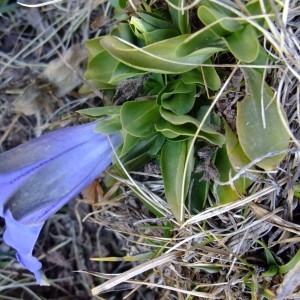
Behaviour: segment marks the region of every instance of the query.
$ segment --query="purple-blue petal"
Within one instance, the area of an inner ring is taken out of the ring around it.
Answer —
[[[87,142],[71,149],[56,157],[33,174],[13,193],[5,204],[5,208],[11,210],[14,217],[22,223],[39,223],[44,221],[59,209],[88,185],[108,167],[112,160],[113,153],[107,136],[100,134],[95,134],[94,138]],[[111,138],[112,144],[116,147],[120,141],[119,135],[113,135]]]
[[[24,225],[14,219],[10,211],[8,210],[4,213],[4,217],[6,222],[6,229],[3,237],[5,242],[9,245],[13,247],[17,252],[16,256],[18,260],[25,268],[34,273],[37,283],[41,284],[42,276],[41,269],[42,265],[32,254],[33,248],[36,242],[44,223],[29,225]]]
[[[10,245],[17,250],[17,257],[20,263],[35,274],[38,283],[43,283],[43,276],[41,270],[41,263],[32,255],[32,251],[41,229],[45,221],[102,173],[111,163],[113,155],[112,147],[118,147],[122,140],[120,134],[112,134],[109,138],[105,135],[93,132],[95,122],[55,131],[28,142],[0,155],[0,216],[4,217],[6,222],[6,230],[4,234],[4,240]]]
[[[65,152],[77,147],[95,138],[97,134],[92,131],[97,122],[93,122],[82,125],[75,126],[55,131],[44,135],[38,138],[32,140],[6,152],[0,154],[0,203],[3,204],[12,192],[28,178],[33,174],[56,157],[61,155]],[[0,216],[2,215],[1,206],[0,206]],[[105,135],[98,134],[103,138]]]

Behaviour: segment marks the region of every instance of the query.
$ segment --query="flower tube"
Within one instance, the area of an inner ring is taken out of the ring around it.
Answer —
[[[3,238],[5,242],[17,251],[16,256],[21,264],[35,275],[37,282],[41,285],[48,284],[41,270],[42,264],[32,255],[33,247],[46,220],[93,181],[111,164],[113,155],[112,147],[118,147],[122,141],[121,135],[117,133],[109,136],[92,131],[97,123],[93,122],[87,124],[66,128],[49,133],[25,143],[0,155],[0,216],[5,219],[6,227]]]

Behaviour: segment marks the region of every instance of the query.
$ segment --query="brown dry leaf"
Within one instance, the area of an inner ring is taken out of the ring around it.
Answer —
[[[102,27],[104,27],[110,25],[115,21],[113,20],[107,16],[101,16],[101,15],[99,16],[93,20],[90,26],[93,30],[98,30]]]
[[[36,85],[30,85],[13,101],[13,105],[16,112],[22,113],[27,116],[28,116],[39,113],[42,109],[44,107],[48,105],[49,96],[42,90]]]
[[[81,75],[82,71],[80,68],[80,63],[84,61],[87,57],[87,50],[81,45],[78,44],[73,46],[67,51],[62,59],[58,58],[51,61],[46,68],[43,73],[43,74],[48,80],[51,83],[57,88],[56,94],[59,98],[71,92],[75,88],[81,84],[81,80],[77,74]]]
[[[81,193],[84,199],[85,200],[92,204],[98,203],[98,197],[102,198],[104,194],[103,190],[98,181],[94,180],[89,186],[82,191],[82,193]]]

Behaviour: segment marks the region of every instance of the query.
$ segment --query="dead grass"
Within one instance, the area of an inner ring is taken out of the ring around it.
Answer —
[[[131,180],[120,179],[122,192],[116,196],[108,194],[101,203],[96,204],[84,198],[54,216],[46,225],[36,248],[36,255],[42,260],[46,274],[51,280],[52,287],[36,287],[32,276],[21,268],[13,257],[13,252],[0,241],[0,287],[1,299],[115,299],[166,299],[263,299],[267,295],[271,299],[299,299],[299,268],[292,268],[290,272],[272,277],[264,276],[263,272],[268,268],[263,247],[255,241],[261,240],[272,252],[279,265],[285,264],[293,258],[299,249],[300,236],[299,199],[293,196],[293,184],[299,183],[300,169],[299,138],[300,108],[299,64],[300,9],[296,1],[284,1],[283,13],[276,16],[276,26],[271,22],[271,32],[265,34],[265,44],[276,59],[276,65],[267,76],[287,114],[292,141],[290,151],[277,171],[267,174],[267,179],[256,182],[249,192],[250,196],[233,203],[216,207],[212,198],[204,211],[192,216],[186,213],[185,224],[177,224],[165,202],[162,181],[159,173],[153,174],[153,165],[147,165],[144,172],[131,174]],[[65,55],[72,46],[100,33],[89,28],[94,16],[110,14],[107,3],[102,1],[71,0],[40,8],[17,8],[0,16],[0,21],[5,25],[0,28],[0,146],[6,150],[55,128],[68,126],[81,121],[74,111],[81,108],[101,105],[101,95],[83,96],[78,93],[75,76],[72,90],[62,91],[60,85],[50,80],[44,72],[52,60],[62,56],[73,69],[70,74],[76,72],[80,75],[84,69],[84,60],[73,64],[74,58],[68,60]],[[164,216],[160,219],[154,217],[135,195],[162,210]],[[110,261],[123,256],[132,256],[126,260]],[[105,261],[96,261],[102,257],[111,257]],[[99,291],[107,292],[98,297]],[[169,231],[170,224],[176,228]],[[226,92],[225,84],[221,96]],[[103,279],[110,279],[102,285]],[[296,283],[290,278],[298,278]],[[26,106],[19,105],[26,101]]]

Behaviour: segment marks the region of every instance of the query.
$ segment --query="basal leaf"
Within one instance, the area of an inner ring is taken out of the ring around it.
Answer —
[[[228,36],[224,38],[227,44],[229,49],[235,57],[239,60],[243,62],[250,63],[254,61],[258,57],[260,46],[255,30],[252,26],[249,24],[244,27],[244,29],[233,33]]]
[[[192,174],[191,181],[191,185],[190,194],[188,197],[188,203],[187,205],[188,209],[191,213],[196,212],[202,212],[205,207],[206,202],[207,200],[209,189],[209,182],[204,179],[204,171]]]
[[[257,0],[251,0],[246,4],[246,8],[249,12],[249,15],[254,16],[263,16],[260,18],[255,18],[255,20],[259,25],[264,26],[265,26],[266,23],[267,25],[265,17],[262,15],[271,13],[273,9],[276,4],[275,2],[273,3],[267,0],[261,0],[263,1]],[[272,16],[269,16],[267,17],[272,19]],[[263,5],[263,11],[261,6],[261,5]]]
[[[115,88],[115,86],[110,84],[108,84],[104,82],[91,79],[88,79],[89,83],[96,89],[101,90],[111,90]],[[92,92],[89,86],[85,84],[84,84],[80,87],[79,92],[81,94],[88,94]]]
[[[147,72],[140,70],[135,69],[137,68],[133,68],[124,64],[119,62],[111,75],[110,79],[109,80],[109,84],[113,84],[115,85],[120,82],[124,80],[126,80],[130,78],[145,74]]]
[[[188,151],[190,144],[188,140],[186,141],[174,142],[167,140],[164,145],[161,152],[161,167],[167,201],[175,217],[180,223],[183,222],[184,216],[184,203],[188,190],[193,163],[192,155],[189,162],[186,161]],[[187,162],[188,164],[188,168],[187,177],[183,179],[184,171],[184,167]]]
[[[234,19],[234,17],[232,13],[223,7],[211,1],[203,1],[199,7],[197,12],[200,19],[205,25],[210,25],[216,22],[218,22],[210,27],[210,29],[215,32],[218,36],[223,37],[228,35],[231,33],[236,32],[242,29],[243,27],[239,21]]]
[[[174,24],[172,24],[171,20],[166,19],[166,14],[159,13],[160,11],[158,10],[154,12],[146,12],[148,13],[142,12],[137,12],[137,15],[146,22],[151,25],[158,29],[174,29]],[[179,33],[178,30],[177,33]]]
[[[165,84],[163,79],[163,75],[161,74],[154,74],[144,82],[144,89],[146,94],[149,95],[158,95],[164,87]]]
[[[232,130],[226,122],[227,121],[223,120],[225,129],[226,145],[227,154],[230,162],[235,171],[239,171],[239,170],[247,165],[251,162],[244,152],[240,144],[238,139]]]
[[[150,12],[144,13],[146,12],[137,12],[137,17],[133,16],[130,21],[130,23],[132,30],[137,37],[145,42],[146,46],[147,45],[166,39],[174,37],[179,35],[179,32],[174,26],[171,22],[166,19],[167,18],[166,14],[162,15],[158,13],[160,11],[156,11],[156,13]]]
[[[240,199],[242,194],[244,194],[247,189],[252,181],[242,176],[235,180],[233,185],[227,184],[229,185],[218,185],[216,190],[218,195],[219,200],[221,204],[224,204]],[[222,148],[218,149],[217,154],[215,160],[215,165],[219,172],[219,178],[221,182],[226,182],[232,178],[236,173],[233,168],[229,160],[225,144]]]
[[[221,81],[214,67],[201,66],[183,74],[182,77],[182,81],[186,83],[192,84],[201,84],[214,91],[219,89],[221,85]],[[208,60],[204,63],[207,64],[212,63],[210,62],[212,61]]]
[[[84,43],[87,48],[89,52],[91,57],[93,57],[100,53],[99,52],[103,51],[103,47],[100,44],[100,38],[93,38],[95,39],[90,39],[88,40]]]
[[[175,125],[181,125],[189,123],[195,125],[195,127],[198,127],[200,123],[199,121],[191,116],[187,115],[179,115],[175,114],[169,110],[165,109],[162,107],[160,107],[160,113],[163,118],[171,123]]]
[[[110,33],[110,35],[116,36],[129,42],[134,42],[134,41],[136,38],[133,33],[129,24],[124,22],[119,22],[117,26],[113,27]]]
[[[169,6],[169,10],[173,20],[173,22],[180,30],[181,34],[186,34],[191,32],[189,21],[190,19],[188,10],[184,11],[174,8],[170,5]],[[176,6],[179,7],[182,3],[182,1],[180,0],[168,0]]]
[[[99,81],[106,83],[108,83],[114,71],[119,63],[119,61],[112,57],[108,52],[103,49],[99,53],[89,60],[88,66],[87,67],[87,71],[85,72],[85,76],[87,79],[91,79]]]
[[[126,132],[123,132],[123,138],[124,142],[123,143],[121,152],[120,156],[122,157],[124,156],[139,143],[141,139],[137,137],[133,136],[130,134]]]
[[[149,148],[148,153],[153,156],[156,156],[160,151],[166,139],[166,137],[161,134],[158,133],[156,136],[154,143]]]
[[[244,68],[247,96],[242,101],[237,103],[237,130],[238,136],[241,146],[248,157],[252,160],[256,159],[262,156],[269,155],[274,152],[287,150],[289,145],[289,135],[285,128],[280,116],[280,114],[287,123],[286,115],[281,107],[278,108],[272,89],[265,83],[264,83],[262,75],[258,72],[249,68]],[[265,158],[256,165],[266,170],[274,170],[285,156],[285,154],[281,154]]]
[[[121,107],[119,106],[106,106],[104,107],[90,108],[78,110],[77,112],[89,117],[99,117],[115,115],[119,115],[120,113]]]
[[[106,36],[101,39],[101,45],[116,59],[134,68],[150,72],[163,73],[172,73],[176,74],[188,71],[198,66],[205,61],[211,56],[222,49],[217,47],[208,47],[198,50],[187,56],[181,57],[176,56],[175,49],[180,43],[186,39],[187,35],[183,35],[154,43],[142,48],[140,48],[120,38],[112,36]]]
[[[143,36],[144,36],[144,39],[147,45],[157,42],[167,39],[172,38],[178,35],[178,32],[173,29],[159,29],[157,30],[145,33]]]
[[[160,109],[163,119],[156,123],[155,126],[156,130],[160,132],[164,135],[169,138],[176,138],[180,136],[187,137],[193,137],[195,134],[198,126],[194,125],[197,120],[191,117],[187,116],[178,116],[170,112],[169,114],[166,110]],[[226,138],[221,134],[206,126],[203,127],[199,134],[199,138],[203,139],[213,144],[220,145],[224,144]]]
[[[119,115],[115,115],[111,117],[106,119],[102,119],[96,126],[94,130],[96,132],[104,133],[109,134],[119,131],[123,128],[122,127],[120,120],[120,116]]]
[[[121,120],[123,129],[133,136],[142,138],[149,137],[154,134],[155,129],[154,124],[160,119],[159,108],[155,101],[130,101],[123,104],[121,110]]]
[[[109,0],[110,5],[111,5],[115,8],[120,8],[124,9],[126,6],[126,2],[128,1],[124,0]]]
[[[176,127],[172,124],[162,119],[163,120],[159,120],[155,125],[155,128],[157,132],[159,132],[166,137],[170,139],[176,138],[180,136],[181,135],[187,136],[187,131],[185,128],[181,127],[180,129]],[[189,135],[192,136],[191,132],[193,130],[189,130]],[[181,130],[180,131],[180,132],[177,131]]]
[[[172,111],[178,115],[186,114],[193,108],[195,100],[196,88],[195,84],[186,84],[179,78],[178,80],[168,83],[158,96],[158,101],[163,107]]]
[[[179,57],[188,55],[198,50],[198,49],[207,47],[216,46],[216,43],[219,42],[217,45],[222,48],[225,46],[223,42],[218,35],[208,28],[205,27],[200,30],[192,34],[187,36],[186,39],[179,44],[178,45],[175,51],[175,54],[179,56]]]

